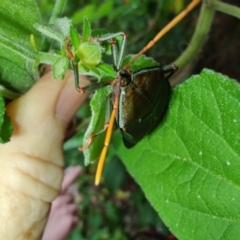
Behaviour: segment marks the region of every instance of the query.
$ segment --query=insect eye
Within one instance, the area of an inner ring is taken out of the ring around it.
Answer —
[[[124,78],[122,78],[120,83],[121,87],[125,87],[130,83],[130,79]]]
[[[131,74],[127,72],[123,71],[124,72],[120,72],[120,76],[121,78],[120,83],[121,87],[125,87],[129,85],[131,82]]]

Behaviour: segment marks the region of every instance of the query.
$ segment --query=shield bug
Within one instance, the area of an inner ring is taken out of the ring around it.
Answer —
[[[167,111],[170,100],[171,92],[171,87],[168,79],[178,68],[174,64],[164,67],[159,66],[156,62],[152,64],[147,61],[143,54],[150,48],[169,30],[174,26],[194,8],[201,0],[194,0],[190,5],[171,22],[152,40],[136,55],[125,58],[125,52],[127,39],[127,35],[123,32],[105,35],[94,39],[94,41],[101,42],[110,41],[114,68],[116,72],[116,78],[109,81],[103,81],[83,87],[78,86],[78,71],[77,64],[73,65],[73,69],[76,77],[76,88],[81,93],[94,91],[112,84],[112,92],[109,97],[109,103],[111,110],[107,122],[101,132],[91,134],[87,142],[81,150],[84,150],[89,147],[96,136],[106,130],[106,134],[103,148],[99,160],[94,184],[98,185],[100,181],[107,150],[110,143],[112,133],[115,126],[120,129],[125,147],[130,148],[136,144],[145,136],[153,131],[163,119]],[[118,36],[122,38],[119,46],[117,43]],[[136,64],[138,60],[141,64]]]

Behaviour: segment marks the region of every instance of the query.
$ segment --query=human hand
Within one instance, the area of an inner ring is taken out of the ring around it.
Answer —
[[[76,189],[74,189],[72,184],[75,179],[80,175],[81,171],[81,167],[76,166],[74,167],[70,167],[65,170],[61,193],[52,203],[50,212],[46,227],[45,227],[42,240],[64,240],[69,235],[72,230],[76,225],[78,221],[77,212],[77,205],[74,201],[74,197]]]
[[[1,239],[40,239],[42,232],[47,220],[50,204],[60,192],[63,175],[63,164],[62,144],[67,126],[75,112],[84,101],[87,96],[79,93],[74,89],[73,75],[68,72],[64,81],[53,81],[50,72],[44,76],[34,85],[32,89],[21,97],[10,103],[7,107],[7,112],[14,126],[14,132],[10,142],[0,145],[0,217],[1,221],[0,228],[0,235]]]

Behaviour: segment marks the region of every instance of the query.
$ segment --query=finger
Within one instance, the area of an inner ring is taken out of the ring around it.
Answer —
[[[67,189],[73,182],[81,173],[82,172],[82,168],[79,166],[71,166],[73,167],[68,167],[65,171],[64,177],[62,185],[62,195]]]
[[[76,214],[77,214],[78,210],[78,206],[74,203],[70,204],[69,204],[62,210],[64,210],[64,214],[67,214],[73,216]]]
[[[64,81],[57,80],[53,80],[51,72],[43,76],[26,94],[12,102],[7,107],[7,111],[14,126],[14,132],[12,138],[19,149],[29,155],[33,155],[37,158],[48,160],[58,165],[63,166],[62,146],[62,142],[65,134],[65,130],[68,122],[76,110],[83,102],[88,95],[78,93],[74,87],[73,74],[68,72]]]
[[[79,220],[77,216],[74,216],[72,219],[72,226],[73,228],[77,226],[78,222],[78,220]]]
[[[15,106],[14,110],[17,111],[18,121],[25,125],[29,128],[34,122],[38,122],[43,119],[43,116],[48,117],[54,118],[57,116],[61,119],[66,123],[68,123],[72,117],[75,112],[84,101],[88,95],[84,94],[81,94],[75,89],[74,84],[74,78],[72,72],[67,72],[65,79],[63,81],[59,80],[53,80],[51,71],[40,79],[28,92],[18,99],[9,104],[9,108],[12,106],[11,105]],[[10,109],[8,111],[11,116],[12,111]],[[18,109],[16,109],[17,105]]]
[[[69,123],[77,109],[82,105],[86,98],[87,98],[88,94],[80,94],[75,88],[74,82],[74,78],[73,74],[67,74],[67,79],[66,84],[64,88],[59,97],[56,107],[56,115],[66,123]],[[86,77],[82,76],[81,77],[81,84],[86,85],[87,85],[88,81],[87,81]]]
[[[52,207],[53,211],[55,209],[65,209],[68,205],[73,203],[74,201],[73,196],[68,194],[69,195],[61,195],[56,198],[52,203]]]

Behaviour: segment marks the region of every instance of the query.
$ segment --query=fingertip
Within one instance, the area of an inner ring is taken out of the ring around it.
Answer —
[[[62,193],[64,193],[71,185],[82,172],[82,168],[79,166],[70,166],[72,167],[68,167],[65,171],[64,178],[62,184]]]

